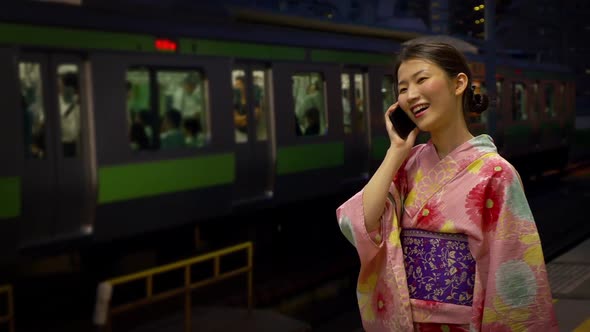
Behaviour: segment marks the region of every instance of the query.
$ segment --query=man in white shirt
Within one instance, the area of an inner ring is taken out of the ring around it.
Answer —
[[[78,75],[74,72],[68,72],[61,75],[60,78],[58,88],[61,125],[61,131],[63,154],[66,157],[77,156],[77,146],[79,142],[80,130],[80,105],[79,96]]]

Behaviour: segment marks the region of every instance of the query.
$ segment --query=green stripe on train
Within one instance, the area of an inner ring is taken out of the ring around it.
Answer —
[[[392,55],[372,54],[368,53],[356,52],[336,51],[326,50],[311,50],[311,60],[315,62],[333,62],[344,63],[367,64],[392,64],[395,59],[396,58]]]
[[[277,155],[277,174],[282,175],[317,169],[327,168],[340,166],[344,164],[344,146],[342,142],[333,142],[331,143],[321,143],[282,147],[278,148]]]
[[[0,23],[0,43],[16,43],[20,44],[72,48],[99,49],[107,49],[131,51],[142,51],[151,52],[155,51],[154,38],[150,36],[137,34],[107,32],[49,27],[34,26]]]
[[[170,193],[232,183],[234,179],[235,169],[234,171],[235,156],[231,153],[208,156],[145,163],[100,167],[99,172],[99,203],[101,204],[153,196],[161,194]]]
[[[0,177],[0,219],[19,217],[21,210],[21,182],[19,177]]]
[[[181,53],[198,55],[221,56],[227,56],[243,58],[277,60],[298,60],[300,61],[305,59],[305,50],[302,48],[279,46],[256,44],[237,42],[217,41],[202,39],[193,39],[181,38],[179,42]]]

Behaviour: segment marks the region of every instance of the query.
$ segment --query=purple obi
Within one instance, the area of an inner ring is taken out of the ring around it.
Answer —
[[[402,229],[401,236],[405,267],[410,298],[470,306],[472,305],[476,263],[469,250],[467,236],[463,234],[442,233],[432,232],[416,229]]]

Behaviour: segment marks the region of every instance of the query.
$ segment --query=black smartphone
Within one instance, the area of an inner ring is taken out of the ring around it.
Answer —
[[[399,106],[397,109],[390,113],[390,119],[396,131],[401,138],[405,140],[409,134],[417,126]]]

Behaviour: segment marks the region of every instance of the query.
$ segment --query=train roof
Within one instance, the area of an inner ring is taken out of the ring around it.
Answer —
[[[457,37],[431,34],[423,31],[372,26],[286,15],[268,10],[254,10],[242,7],[217,5],[201,1],[176,1],[172,2],[148,1],[126,0],[119,0],[116,5],[98,0],[87,0],[88,5],[76,6],[35,1],[12,1],[3,5],[3,9],[0,13],[0,31],[9,24],[20,24],[36,26],[49,26],[59,28],[55,33],[63,32],[70,29],[104,32],[102,44],[95,43],[97,48],[109,48],[108,43],[120,43],[125,41],[109,41],[113,36],[105,33],[137,34],[141,37],[158,37],[175,39],[184,38],[202,38],[208,40],[230,41],[294,47],[351,51],[381,54],[390,59],[385,61],[377,58],[377,62],[392,62],[395,55],[405,43],[411,40],[441,41],[450,43],[465,53],[470,60],[484,62],[483,40],[479,45]],[[571,73],[571,69],[565,65],[541,63],[515,58],[499,49],[496,56],[496,64],[526,69]],[[0,42],[8,40],[19,44],[18,35],[0,33]],[[23,44],[30,43],[25,36],[20,38]],[[87,39],[85,43],[89,49],[94,47]],[[354,59],[355,54],[351,54],[350,61]],[[46,33],[52,33],[49,29]]]

